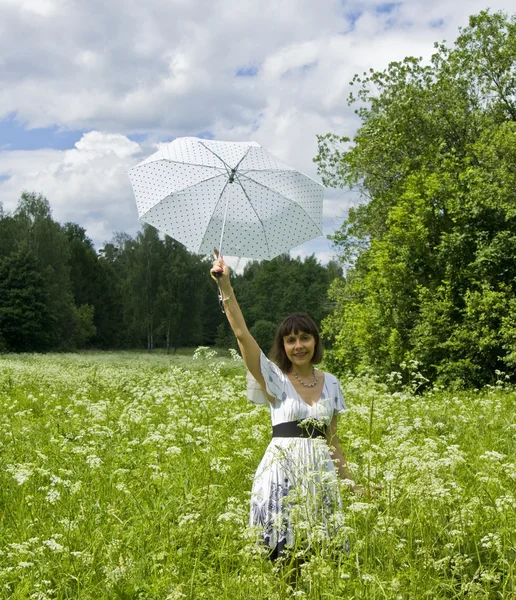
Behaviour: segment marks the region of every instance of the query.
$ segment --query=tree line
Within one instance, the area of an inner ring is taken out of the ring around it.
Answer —
[[[74,223],[61,224],[53,219],[49,201],[40,194],[24,192],[12,214],[0,209],[0,351],[26,352],[59,351],[87,348],[112,349],[162,348],[169,352],[181,347],[215,344],[227,348],[236,345],[218,302],[216,284],[208,277],[212,259],[195,255],[168,236],[161,238],[153,227],[144,225],[134,238],[124,233],[116,233],[111,241],[97,251],[81,226]],[[326,297],[331,280],[342,275],[341,267],[334,262],[322,267],[313,256],[300,260],[283,254],[269,262],[249,262],[241,274],[233,274],[234,288],[251,328],[267,352],[277,323],[289,312],[310,311],[319,323],[329,313],[331,306]]]
[[[372,71],[353,78],[349,104],[355,106],[362,123],[353,139],[331,133],[319,137],[318,168],[326,185],[356,189],[365,201],[354,208],[334,239],[349,267],[345,279],[334,283],[330,293],[336,308],[323,326],[326,336],[334,340],[330,364],[338,372],[370,371],[383,376],[414,360],[428,380],[456,386],[478,386],[492,381],[499,372],[515,377],[516,371],[516,16],[484,11],[472,17],[451,48],[439,43],[430,63],[414,57],[390,64],[386,71]]]

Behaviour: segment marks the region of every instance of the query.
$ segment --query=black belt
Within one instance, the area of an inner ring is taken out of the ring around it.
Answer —
[[[277,437],[310,438],[326,438],[326,426],[324,423],[316,424],[312,422],[307,422],[306,424],[300,425],[300,421],[290,421],[273,425],[273,438]]]

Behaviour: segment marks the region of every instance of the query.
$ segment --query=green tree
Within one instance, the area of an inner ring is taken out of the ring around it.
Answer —
[[[126,248],[130,253],[126,298],[129,308],[128,314],[131,318],[131,326],[136,336],[141,339],[145,337],[147,350],[150,352],[154,349],[158,320],[157,305],[161,262],[162,244],[159,239],[156,229],[148,225],[144,225],[142,231],[137,234],[135,242]]]
[[[264,353],[268,354],[272,346],[278,325],[279,324],[264,320],[259,320],[251,327],[250,332],[252,336],[253,336]]]
[[[23,192],[13,216],[18,248],[28,248],[36,256],[41,267],[41,271],[47,283],[49,298],[49,309],[58,321],[60,334],[57,348],[66,349],[76,347],[77,342],[76,337],[81,321],[74,303],[70,280],[69,251],[67,238],[59,223],[53,220],[48,200],[40,194]]]
[[[17,251],[6,257],[0,258],[0,336],[6,349],[16,352],[49,350],[57,344],[59,339],[58,322],[50,307],[50,289],[41,271],[41,267],[34,253],[26,248]]]
[[[227,323],[221,322],[217,328],[217,332],[215,340],[215,345],[219,348],[227,350],[228,349],[237,349],[238,345],[234,334],[231,329]]]
[[[313,255],[302,260],[298,258],[294,259],[285,253],[269,261],[249,263],[244,270],[243,277],[235,277],[235,289],[250,327],[259,321],[266,321],[278,324],[288,314],[296,312],[308,312],[318,324],[328,313],[330,308],[327,298],[327,290],[334,277],[340,275],[341,270],[333,265],[328,269],[318,263]]]
[[[203,341],[203,325],[202,314],[204,285],[199,276],[200,272],[197,257],[189,253],[184,246],[167,236],[164,243],[164,252],[160,275],[158,298],[158,310],[160,317],[160,332],[164,335],[167,354],[172,347],[175,353],[178,347],[200,345]]]
[[[72,292],[74,303],[77,309],[77,325],[75,337],[77,347],[83,347],[89,342],[97,338],[97,323],[105,323],[102,314],[106,306],[100,301],[103,295],[99,285],[100,269],[97,255],[94,249],[92,241],[87,237],[85,229],[74,223],[65,223],[63,231],[68,241],[68,261]]]
[[[485,11],[470,18],[469,27],[462,29],[453,49],[439,43],[429,65],[412,56],[383,70],[354,77],[352,84],[359,91],[350,95],[349,104],[355,104],[362,124],[353,140],[331,134],[319,137],[319,153],[316,159],[325,184],[356,189],[366,201],[349,211],[349,216],[333,240],[342,252],[342,261],[350,265],[345,280],[334,284],[330,292],[336,308],[324,325],[325,334],[334,340],[333,369],[357,371],[368,368],[384,374],[398,368],[401,361],[413,358],[420,361],[427,377],[459,385],[478,385],[492,379],[495,369],[515,371],[510,347],[515,325],[509,308],[514,305],[516,286],[516,212],[514,208],[516,176],[516,70],[516,18]]]
[[[136,242],[131,236],[122,232],[115,232],[113,239],[99,250],[99,301],[106,311],[101,314],[105,322],[98,324],[97,329],[100,344],[106,348],[140,348],[142,344],[142,328],[135,323],[137,311],[135,305],[137,301],[133,296],[131,271],[135,265],[134,257]],[[99,312],[95,316],[99,318]]]

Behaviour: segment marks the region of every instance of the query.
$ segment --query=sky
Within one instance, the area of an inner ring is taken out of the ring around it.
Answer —
[[[353,75],[372,68],[378,70],[409,55],[430,58],[435,41],[447,40],[450,46],[470,16],[488,7],[513,13],[513,0],[408,0],[391,2],[356,0],[113,0],[0,0],[0,203],[6,211],[14,210],[23,190],[45,194],[57,221],[79,223],[99,248],[121,230],[134,236],[140,226],[127,171],[165,143],[185,135],[219,140],[256,141],[286,163],[320,181],[313,159],[317,153],[317,135],[330,132],[353,137],[360,123],[346,101]],[[352,190],[325,190],[323,230],[329,236],[341,225],[349,205],[361,201]],[[322,236],[291,251],[292,256],[316,255],[324,264],[336,254],[330,241]]]

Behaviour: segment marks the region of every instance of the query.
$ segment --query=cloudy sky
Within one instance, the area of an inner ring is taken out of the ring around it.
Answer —
[[[410,55],[430,57],[434,41],[454,42],[460,26],[467,26],[468,16],[488,7],[512,12],[513,0],[425,0],[390,2],[355,0],[122,0],[0,0],[0,201],[6,210],[14,209],[22,190],[41,192],[49,199],[56,220],[80,223],[99,248],[116,231],[137,232],[139,225],[127,170],[157,149],[157,145],[180,136],[198,136],[222,140],[257,141],[285,162],[318,179],[312,159],[317,153],[316,134],[331,132],[352,136],[358,125],[352,110],[345,105],[353,73],[384,68],[389,62]],[[329,235],[339,226],[349,203],[355,201],[353,193],[342,190],[326,190],[323,231]],[[293,256],[315,253],[324,262],[332,255],[331,245],[322,237],[293,250]]]

